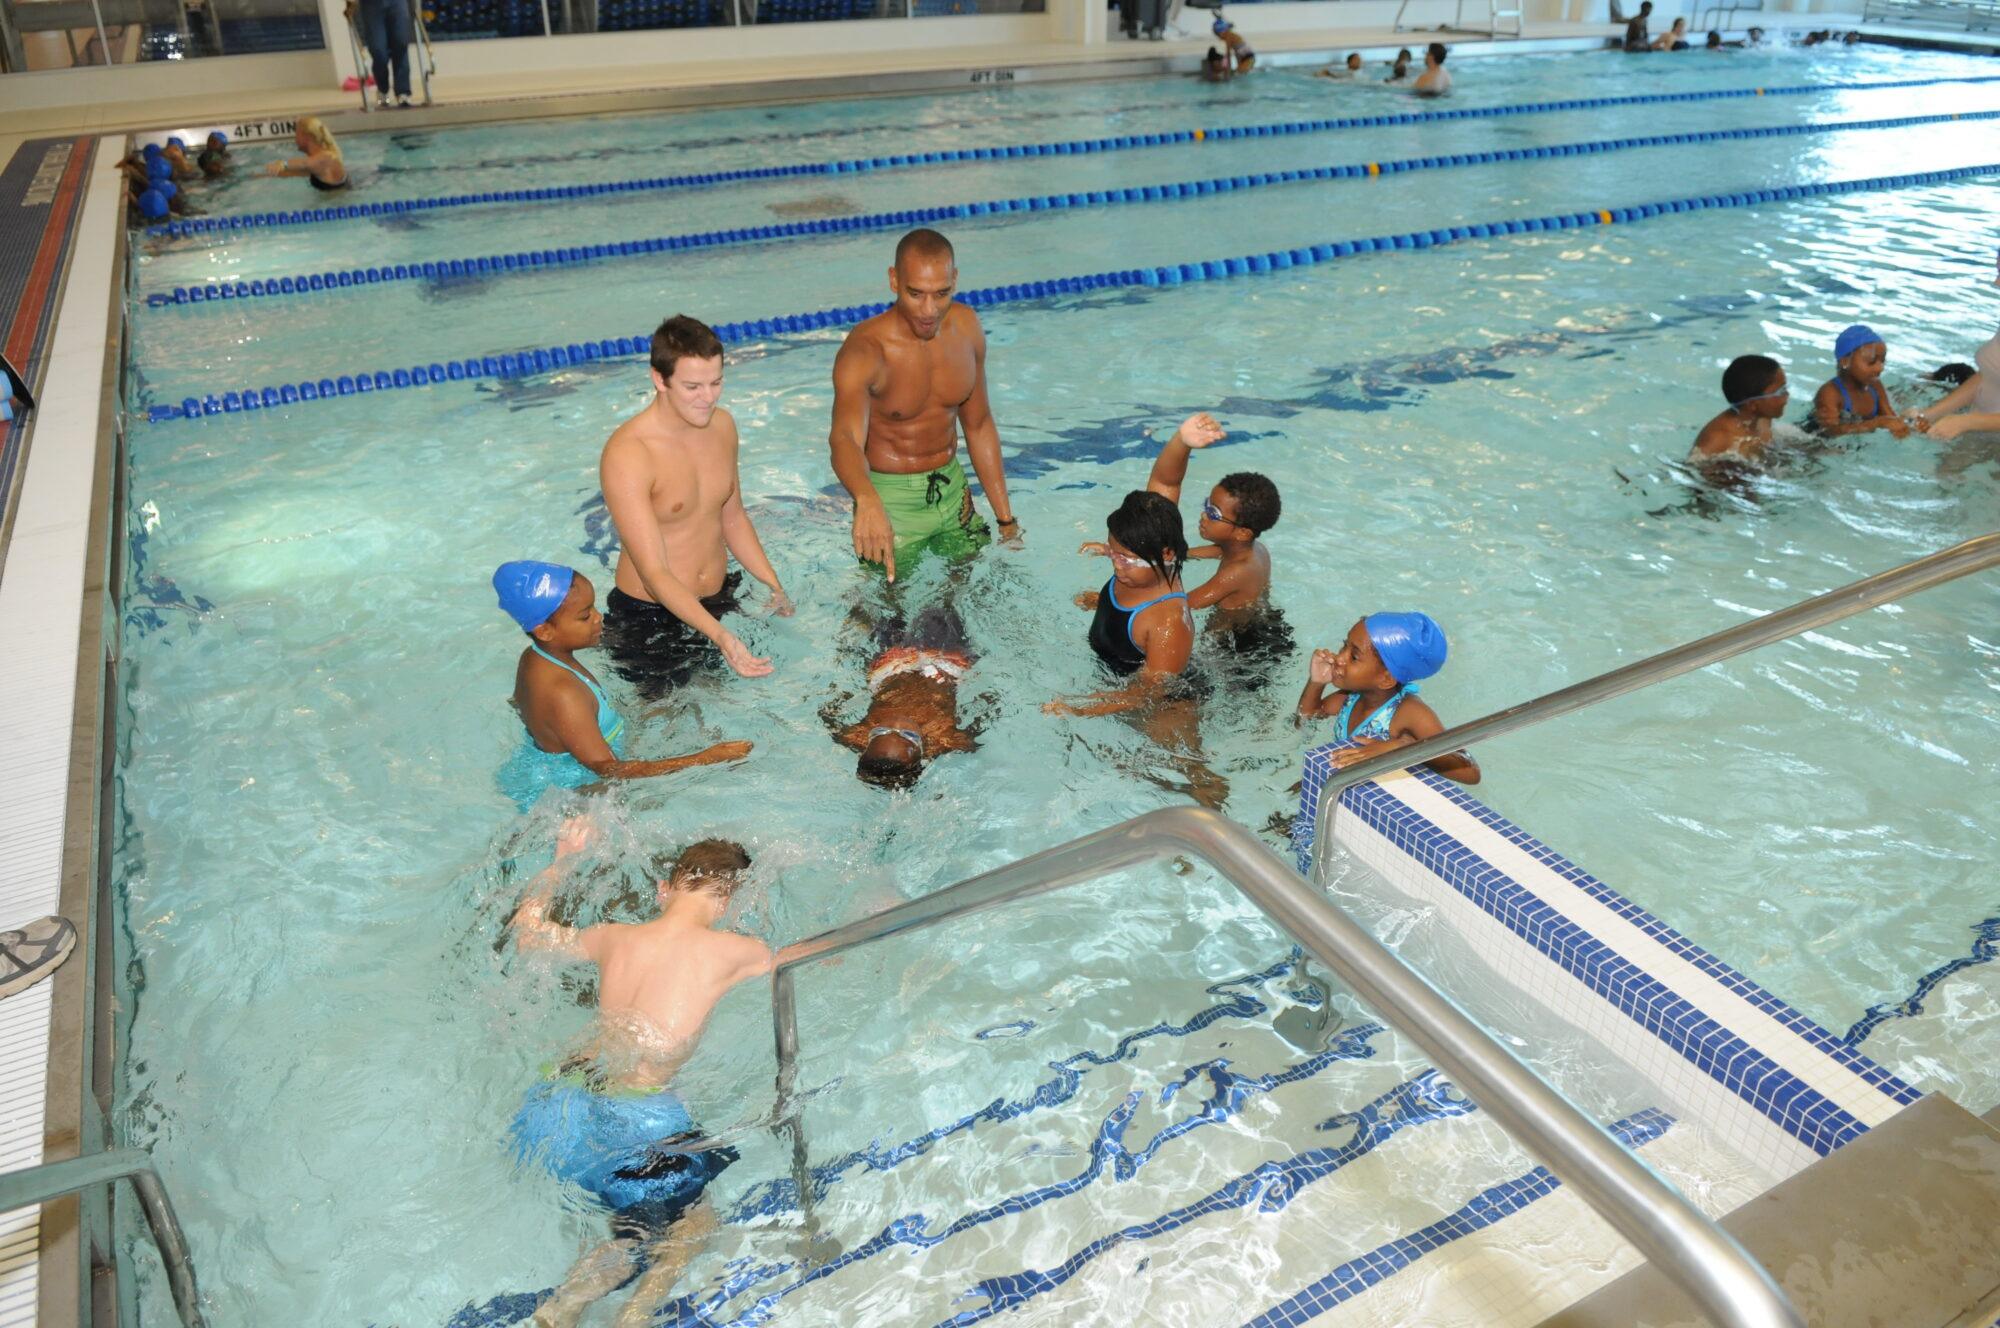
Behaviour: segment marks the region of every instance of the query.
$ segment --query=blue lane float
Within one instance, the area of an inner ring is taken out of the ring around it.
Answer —
[[[147,294],[148,306],[205,305],[219,301],[290,296],[412,280],[437,280],[465,276],[491,277],[633,256],[831,235],[897,229],[1017,213],[1090,208],[1165,201],[1294,183],[1366,178],[1392,174],[1724,141],[1909,127],[1958,120],[1974,121],[2000,118],[2000,110],[1858,121],[1758,127],[1655,135],[1270,172],[1104,190],[1012,198],[838,218],[749,227],[472,258],[434,260],[187,287]]]
[[[2000,76],[1971,76],[1839,84],[1822,84],[1659,93],[1322,119],[1262,125],[1201,128],[1076,140],[923,152],[606,182],[363,203],[292,211],[278,211],[183,219],[148,227],[147,235],[181,237],[257,228],[278,228],[480,205],[518,205],[668,189],[680,189],[792,177],[847,174],[972,161],[1089,154],[1154,147],[1477,119],[1637,105],[1910,88],[1949,83],[1978,84],[2000,81]]]
[[[1808,198],[1929,186],[2000,174],[2000,162],[1919,173],[1797,185],[1474,224],[1325,243],[1238,257],[1047,279],[963,292],[957,298],[974,309],[1114,288],[1173,286],[1288,270],[1363,254],[1428,249],[1460,242],[1632,222],[1699,211],[1756,206]],[[191,419],[449,381],[523,377],[583,363],[641,355],[649,351],[650,329],[635,335],[472,358],[302,380],[297,383],[215,392],[149,408],[149,421]],[[713,329],[725,344],[845,327],[890,308],[886,301],[719,325]]]

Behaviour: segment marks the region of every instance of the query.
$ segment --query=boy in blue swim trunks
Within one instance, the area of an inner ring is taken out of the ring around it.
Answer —
[[[651,760],[628,760],[620,757],[624,723],[596,677],[575,659],[575,651],[598,645],[604,628],[590,580],[569,567],[533,561],[503,563],[492,579],[500,606],[531,638],[519,659],[512,701],[526,728],[524,744],[499,772],[500,787],[525,811],[548,786],[577,787],[603,780],[650,777],[692,767],[742,759],[752,749],[749,742],[727,741],[688,756]]]
[[[716,928],[751,861],[741,846],[724,840],[701,840],[676,856],[658,884],[659,917],[645,923],[566,928],[549,919],[552,895],[569,859],[589,842],[587,824],[578,818],[564,825],[554,864],[539,877],[509,923],[519,949],[596,966],[599,1020],[591,1035],[549,1077],[530,1088],[511,1126],[514,1152],[587,1192],[611,1212],[612,1239],[586,1253],[533,1318],[543,1328],[570,1328],[590,1306],[629,1280],[642,1256],[646,1268],[615,1322],[623,1328],[645,1326],[718,1223],[702,1196],[707,1185],[738,1158],[735,1150],[706,1140],[669,1084],[696,1047],[710,1013],[731,987],[772,970],[774,953],[758,938]]]
[[[1376,613],[1354,624],[1340,650],[1315,649],[1297,711],[1301,720],[1332,717],[1336,723],[1334,742],[1357,744],[1330,757],[1334,768],[1341,768],[1435,736],[1445,729],[1437,714],[1417,696],[1419,680],[1435,675],[1446,662],[1448,645],[1442,629],[1427,615],[1417,612]],[[1478,765],[1466,752],[1458,752],[1431,760],[1430,769],[1463,784],[1476,784],[1481,776]]]

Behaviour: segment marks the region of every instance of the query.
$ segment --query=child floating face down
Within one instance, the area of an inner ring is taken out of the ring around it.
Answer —
[[[927,606],[908,627],[898,617],[876,628],[878,651],[868,670],[871,703],[863,720],[843,725],[829,711],[823,712],[836,742],[858,752],[856,778],[884,789],[903,789],[915,784],[929,762],[941,754],[976,750],[975,728],[960,727],[957,715],[958,683],[975,662],[960,616],[950,606]]]
[[[1332,766],[1340,768],[1434,737],[1445,729],[1437,714],[1417,696],[1419,681],[1437,674],[1446,661],[1448,646],[1443,630],[1429,616],[1419,612],[1376,613],[1354,623],[1340,649],[1315,649],[1297,709],[1301,720],[1332,718],[1335,722],[1334,741],[1357,745],[1332,755]],[[1460,783],[1476,784],[1481,776],[1477,763],[1463,751],[1430,760],[1429,768]]]
[[[644,778],[693,767],[742,759],[751,749],[750,742],[724,741],[692,755],[654,760],[626,760],[620,754],[624,723],[596,676],[577,661],[575,652],[599,644],[603,620],[595,605],[594,588],[588,578],[565,566],[533,561],[504,563],[492,576],[500,606],[531,638],[518,660],[513,699],[528,739],[500,774],[501,786],[525,809],[547,786],[578,787],[598,780]]]
[[[1753,463],[1761,460],[1772,442],[1772,422],[1782,417],[1789,401],[1788,382],[1783,368],[1774,360],[1762,355],[1744,355],[1733,360],[1723,374],[1722,390],[1729,407],[1709,421],[1698,434],[1688,459],[1697,462],[1734,458]]]

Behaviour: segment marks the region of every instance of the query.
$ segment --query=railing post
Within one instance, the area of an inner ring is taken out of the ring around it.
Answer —
[[[790,1163],[796,1198],[802,1217],[805,1248],[810,1251],[817,1233],[813,1209],[815,1198],[801,1110],[794,1101],[798,1048],[793,969],[779,967],[773,975],[772,992],[777,1071],[774,1112],[777,1130],[790,1135]]]

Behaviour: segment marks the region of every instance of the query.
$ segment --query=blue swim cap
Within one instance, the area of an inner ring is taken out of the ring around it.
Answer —
[[[1378,655],[1393,678],[1400,684],[1415,682],[1436,674],[1445,665],[1448,649],[1445,633],[1432,618],[1422,612],[1390,612],[1371,615],[1364,619],[1364,627]]]
[[[217,130],[211,132],[208,137],[213,140],[218,140],[221,145],[226,147],[229,141],[228,136],[224,131]]]
[[[160,157],[163,153],[163,149],[157,144],[149,143],[143,146],[143,154],[149,161],[154,158]]]
[[[1883,338],[1866,325],[1856,324],[1848,327],[1839,334],[1835,343],[1835,352],[1836,360],[1842,360],[1865,346],[1883,342]]]
[[[167,198],[156,189],[151,189],[141,194],[138,201],[142,216],[149,220],[158,220],[166,217],[169,211]]]
[[[505,563],[496,570],[492,579],[500,607],[527,632],[547,622],[568,594],[576,574],[570,567],[543,562],[523,560]]]
[[[177,136],[170,136],[167,141],[167,146],[172,147],[177,147],[185,151],[186,145],[184,140]]]
[[[1219,37],[1230,30],[1233,26],[1230,21],[1218,15],[1212,24],[1212,31]]]
[[[147,166],[148,178],[155,181],[170,178],[172,174],[172,165],[163,157],[149,159]]]
[[[171,180],[163,179],[155,182],[154,191],[160,193],[163,198],[170,202],[177,194],[178,188]]]

